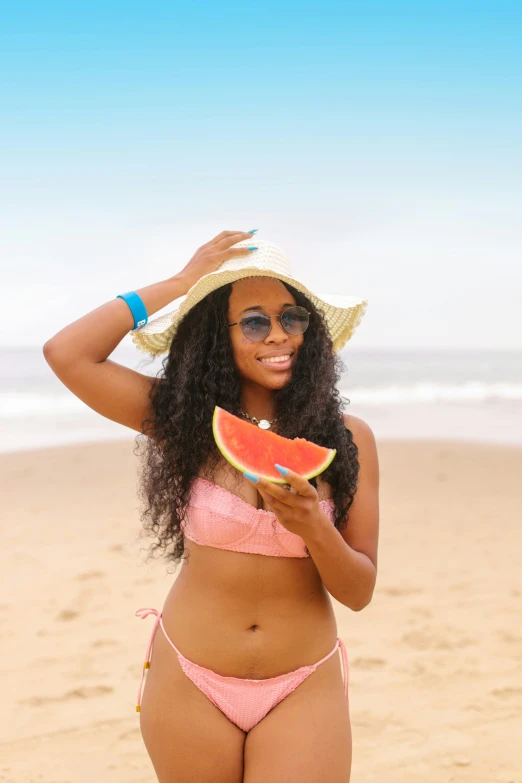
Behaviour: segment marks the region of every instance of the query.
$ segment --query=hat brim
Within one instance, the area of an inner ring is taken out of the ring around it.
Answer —
[[[168,352],[180,322],[188,311],[214,290],[222,286],[246,277],[255,276],[264,276],[273,277],[289,284],[307,296],[322,314],[328,326],[335,352],[340,351],[353,335],[367,309],[368,301],[362,298],[328,293],[314,293],[304,284],[292,277],[255,267],[232,271],[217,271],[204,276],[193,285],[177,308],[150,321],[142,327],[131,332],[131,339],[139,350],[155,357]]]

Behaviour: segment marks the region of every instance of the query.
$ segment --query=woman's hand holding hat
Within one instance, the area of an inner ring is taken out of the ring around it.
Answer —
[[[247,255],[257,247],[248,248],[242,247],[233,249],[232,244],[248,239],[257,229],[248,232],[224,231],[199,248],[190,260],[177,276],[183,279],[187,292],[203,276],[217,270],[224,261],[234,257]]]

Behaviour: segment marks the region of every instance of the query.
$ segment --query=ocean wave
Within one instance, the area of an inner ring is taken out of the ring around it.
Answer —
[[[462,384],[417,383],[409,386],[396,384],[392,384],[380,387],[366,387],[340,388],[340,393],[355,405],[359,404],[381,406],[408,403],[460,402],[479,403],[492,403],[506,401],[522,402],[522,384],[512,383],[487,383],[470,381]],[[0,419],[25,416],[38,416],[47,415],[65,417],[91,410],[84,402],[72,394],[56,393],[20,392],[0,392]]]
[[[342,388],[340,392],[355,404],[380,405],[400,404],[410,402],[485,402],[522,401],[522,384],[514,383],[489,383],[469,381],[461,384],[416,383],[408,386],[391,384],[383,387],[355,387],[351,389]]]

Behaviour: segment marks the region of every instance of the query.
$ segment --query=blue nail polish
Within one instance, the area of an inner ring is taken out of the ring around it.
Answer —
[[[258,231],[257,227],[256,229],[251,230],[246,232],[247,233],[252,234]]]
[[[258,247],[256,246],[250,246],[246,248],[248,249],[246,250],[253,251],[258,249]]]
[[[275,466],[278,471],[284,476],[286,476],[288,472],[288,469],[275,463]]]
[[[247,471],[246,471],[242,473],[245,477],[254,483],[258,483],[258,477],[254,474]]]

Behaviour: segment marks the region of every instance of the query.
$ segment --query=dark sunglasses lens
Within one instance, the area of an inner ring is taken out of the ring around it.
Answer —
[[[296,335],[304,333],[308,326],[309,320],[308,313],[304,307],[295,306],[297,307],[288,308],[282,315],[282,323],[284,328],[289,334]]]
[[[261,341],[269,334],[271,326],[271,321],[270,317],[263,313],[252,313],[252,314],[244,316],[240,323],[243,332],[247,338],[253,341]],[[299,335],[304,333],[308,327],[309,321],[308,313],[304,307],[298,306],[287,308],[281,315],[282,326],[288,334],[295,335]]]
[[[251,340],[256,341],[264,339],[268,334],[270,330],[270,318],[262,313],[253,313],[255,314],[245,316],[241,321],[241,328],[246,337]]]

